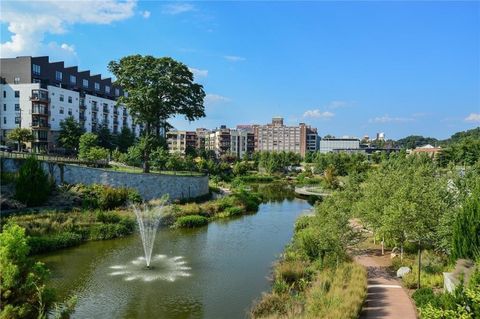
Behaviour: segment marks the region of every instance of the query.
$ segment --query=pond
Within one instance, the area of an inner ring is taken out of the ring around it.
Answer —
[[[153,270],[147,270],[139,259],[143,254],[142,245],[138,234],[115,240],[91,242],[75,248],[58,251],[40,258],[52,271],[52,285],[57,288],[61,296],[76,295],[79,300],[73,318],[164,318],[168,319],[199,318],[245,318],[252,301],[260,297],[262,292],[270,289],[269,277],[272,264],[278,257],[292,237],[294,222],[299,215],[310,210],[311,206],[307,201],[289,195],[260,205],[258,213],[233,219],[215,221],[202,228],[174,230],[163,228],[157,232],[152,260]]]

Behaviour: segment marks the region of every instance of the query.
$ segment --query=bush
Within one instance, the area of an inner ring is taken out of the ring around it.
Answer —
[[[241,215],[244,211],[242,207],[234,206],[236,207],[228,207],[225,211],[225,213],[229,216],[234,216]]]
[[[198,215],[190,215],[186,216],[183,216],[178,218],[175,223],[173,227],[180,228],[191,228],[200,227],[208,224],[208,220],[206,217]]]
[[[418,308],[423,307],[430,303],[431,304],[436,304],[437,299],[432,289],[433,288],[422,288],[417,290],[413,293],[412,298],[414,299],[415,303]]]
[[[81,235],[71,232],[64,232],[56,234],[43,236],[33,236],[28,238],[28,243],[31,248],[31,253],[36,254],[55,250],[75,246],[80,244],[83,240]]]
[[[93,184],[88,186],[79,185],[74,189],[81,194],[83,198],[83,207],[93,209],[99,208],[105,210],[109,210],[124,206],[129,202],[136,203],[141,202],[141,198],[137,191],[127,188],[115,188],[105,185]]]
[[[49,196],[52,186],[47,175],[43,170],[40,162],[33,157],[30,157],[25,160],[18,173],[15,190],[15,198],[28,206],[36,206],[45,202]]]
[[[133,226],[131,226],[129,222],[123,221],[121,223],[115,224],[102,224],[94,225],[90,227],[89,234],[89,240],[102,240],[115,238],[122,237],[129,234],[133,232]]]
[[[309,270],[308,266],[305,262],[296,260],[298,261],[284,261],[278,264],[275,268],[275,278],[280,279],[284,281],[290,285],[294,285],[298,286],[298,285],[303,278],[308,280],[311,274]]]
[[[263,294],[261,299],[255,303],[250,312],[250,316],[253,318],[262,318],[267,317],[272,314],[276,314],[281,316],[285,316],[288,312],[289,296],[286,294]]]

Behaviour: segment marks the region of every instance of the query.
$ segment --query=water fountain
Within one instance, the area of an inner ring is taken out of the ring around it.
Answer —
[[[162,216],[167,208],[166,203],[167,202],[166,198],[163,198],[158,205],[152,206],[147,204],[139,205],[131,205],[135,213],[137,220],[144,251],[146,265],[149,270],[151,259],[155,238],[158,226],[160,222]]]

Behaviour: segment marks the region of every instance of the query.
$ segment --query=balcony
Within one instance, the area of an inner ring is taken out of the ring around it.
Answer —
[[[123,111],[123,117],[127,117],[128,115],[127,111],[125,108]]]
[[[79,120],[81,121],[85,121],[86,119],[85,114],[84,113],[80,113],[79,116]]]
[[[103,109],[103,113],[109,113],[108,107],[105,107],[104,105]]]
[[[98,112],[99,110],[97,106],[95,105],[93,106],[92,107],[92,112]]]
[[[32,124],[32,129],[47,129],[51,126],[46,122],[48,121],[33,121]]]
[[[36,101],[45,103],[49,103],[48,92],[49,91],[41,90],[32,90],[32,95],[30,96],[30,100],[32,101]]]
[[[117,116],[118,116],[119,113],[117,108],[114,108],[113,114]]]
[[[92,117],[92,121],[91,119],[92,123],[93,124],[97,124],[98,122],[97,118],[96,117]]]
[[[85,100],[84,98],[80,98],[79,106],[80,110],[84,110],[86,109]]]
[[[32,107],[32,115],[40,115],[47,116],[49,115],[48,108],[47,106],[36,104],[35,103]]]

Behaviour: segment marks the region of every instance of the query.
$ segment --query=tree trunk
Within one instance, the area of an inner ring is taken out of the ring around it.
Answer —
[[[18,139],[18,152],[21,152],[21,144],[22,144],[20,139],[19,141]]]
[[[384,237],[382,237],[381,246],[381,252],[383,256],[384,254]]]
[[[400,253],[401,260],[403,263],[403,243],[401,244]]]

